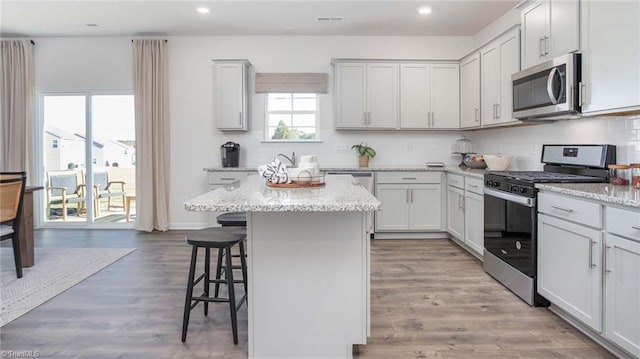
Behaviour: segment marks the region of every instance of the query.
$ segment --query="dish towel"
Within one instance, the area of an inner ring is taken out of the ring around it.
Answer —
[[[287,168],[279,159],[275,158],[270,164],[264,165],[258,167],[258,171],[261,176],[267,179],[269,182],[278,184],[285,183],[292,183],[288,173]]]

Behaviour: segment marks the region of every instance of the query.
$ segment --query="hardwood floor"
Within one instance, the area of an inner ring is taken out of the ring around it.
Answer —
[[[36,230],[36,247],[134,247],[138,250],[39,307],[0,329],[0,341],[3,351],[37,351],[42,358],[247,358],[247,314],[245,305],[238,313],[240,345],[233,345],[228,310],[226,304],[212,305],[207,318],[203,316],[201,306],[192,312],[187,341],[184,345],[180,340],[182,313],[190,247],[183,242],[185,232],[176,231],[148,234],[125,230]],[[546,309],[529,307],[483,272],[480,263],[448,240],[375,240],[372,247],[372,332],[367,345],[356,347],[360,358],[609,358],[613,356]]]

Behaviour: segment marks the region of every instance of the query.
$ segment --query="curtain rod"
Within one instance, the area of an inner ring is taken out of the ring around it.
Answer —
[[[167,43],[168,41],[169,40],[165,39],[164,42]],[[133,38],[131,41],[132,42],[134,42]]]

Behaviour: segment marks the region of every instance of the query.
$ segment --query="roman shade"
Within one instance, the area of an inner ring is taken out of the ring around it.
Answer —
[[[255,79],[255,93],[320,93],[324,94],[328,93],[328,73],[257,73]]]

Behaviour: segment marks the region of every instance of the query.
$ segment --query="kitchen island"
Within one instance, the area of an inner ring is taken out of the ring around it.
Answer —
[[[366,212],[379,210],[380,202],[350,175],[327,175],[325,186],[316,188],[277,188],[267,187],[263,178],[253,175],[185,202],[185,209],[192,211],[223,212],[247,211],[248,265],[248,324],[249,346],[248,353],[250,358],[351,358],[353,344],[365,344],[369,332],[370,298],[369,236]]]

